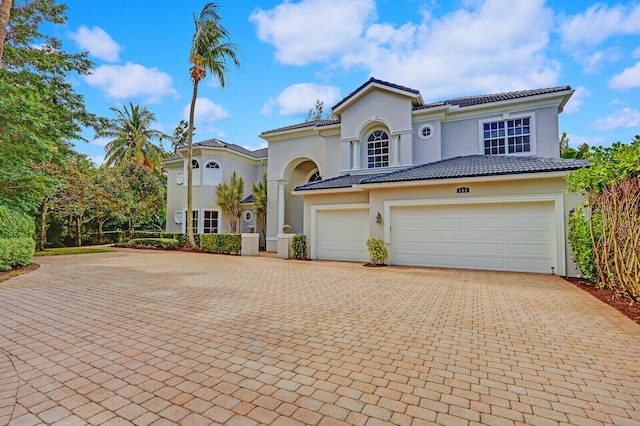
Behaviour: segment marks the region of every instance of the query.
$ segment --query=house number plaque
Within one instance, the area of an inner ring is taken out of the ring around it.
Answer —
[[[459,187],[461,188],[457,188],[457,193],[469,193],[469,188],[467,187]]]

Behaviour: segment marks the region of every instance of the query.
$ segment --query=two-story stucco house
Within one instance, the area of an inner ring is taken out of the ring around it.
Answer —
[[[312,259],[368,261],[366,240],[371,237],[381,238],[390,243],[390,264],[565,274],[576,274],[566,237],[569,212],[582,201],[578,195],[565,193],[565,177],[570,171],[588,165],[585,161],[560,159],[558,139],[558,116],[574,91],[569,86],[452,99],[440,102],[424,103],[421,94],[416,90],[372,78],[331,108],[336,119],[319,120],[266,131],[259,135],[269,143],[267,162],[262,151],[243,153],[252,167],[236,171],[246,173],[247,181],[258,180],[265,163],[268,171],[267,251],[276,251],[277,237],[285,223],[290,225],[294,232],[308,234]],[[186,209],[186,195],[175,197],[177,169],[184,174],[182,158],[165,161],[169,173],[168,229],[175,229],[172,214]],[[211,208],[210,192],[194,179],[201,186],[193,196],[199,209]],[[236,149],[209,148],[197,143],[202,164],[215,154],[207,150],[218,149],[223,154],[236,156]]]

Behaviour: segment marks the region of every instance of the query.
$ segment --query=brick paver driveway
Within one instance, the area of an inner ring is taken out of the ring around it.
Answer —
[[[122,250],[114,253],[41,258],[42,269],[0,284],[0,424],[245,424],[468,424],[640,424],[640,327],[609,307],[555,276],[409,268],[366,268],[352,263],[287,261],[271,258],[249,258],[182,253]]]

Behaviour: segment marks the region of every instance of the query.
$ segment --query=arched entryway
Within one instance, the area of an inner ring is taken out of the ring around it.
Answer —
[[[322,171],[314,161],[308,158],[299,158],[290,162],[283,174],[283,179],[281,182],[281,194],[284,198],[283,202],[280,202],[280,207],[285,209],[279,213],[279,227],[285,224],[291,225],[291,233],[303,233],[303,225],[304,207],[303,198],[290,194],[296,187],[322,178]],[[278,232],[281,232],[279,228]]]

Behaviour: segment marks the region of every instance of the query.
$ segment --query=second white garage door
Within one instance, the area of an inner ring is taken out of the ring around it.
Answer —
[[[368,209],[332,209],[328,210],[318,210],[316,214],[315,251],[315,258],[325,260],[368,261],[368,252],[366,246],[366,242],[369,237],[369,222]]]
[[[552,202],[528,202],[520,203],[401,206],[391,207],[391,264],[407,265],[529,272],[550,273],[553,266],[557,270],[557,254],[554,225],[554,206]]]

